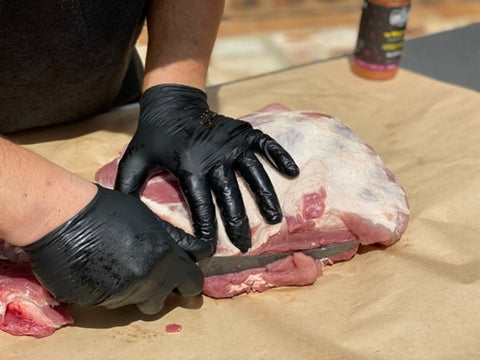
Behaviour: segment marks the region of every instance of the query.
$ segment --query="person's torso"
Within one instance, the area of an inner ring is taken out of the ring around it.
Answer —
[[[0,0],[0,133],[36,126],[40,126],[75,120],[103,110],[110,105],[120,88],[136,41],[144,21],[148,1],[134,0]]]

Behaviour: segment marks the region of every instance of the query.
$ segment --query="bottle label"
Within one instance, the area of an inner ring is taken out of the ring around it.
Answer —
[[[397,7],[387,7],[371,3],[369,0],[365,0],[363,6],[357,43],[354,55],[354,60],[358,65],[371,70],[383,71],[397,69],[403,47],[405,30],[408,18],[409,6]]]

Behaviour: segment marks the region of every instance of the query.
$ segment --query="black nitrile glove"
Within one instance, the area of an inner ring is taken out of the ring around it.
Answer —
[[[147,314],[153,314],[161,310],[167,295],[173,291],[185,296],[193,296],[201,292],[203,285],[203,275],[188,254],[179,247],[187,243],[189,247],[194,247],[193,243],[205,244],[160,219],[147,208],[138,198],[99,187],[97,195],[86,207],[71,219],[41,239],[24,248],[30,257],[33,270],[40,282],[59,302],[72,303],[83,305],[100,305],[109,308],[114,308],[129,304],[136,304],[141,311]],[[203,250],[211,253],[211,249]]]
[[[213,191],[222,216],[227,234],[234,245],[244,253],[251,245],[251,235],[244,205],[235,175],[235,171],[239,172],[250,186],[262,214],[268,223],[279,223],[283,217],[273,185],[254,152],[262,154],[282,173],[289,176],[296,176],[300,171],[291,156],[273,139],[259,130],[255,129],[247,122],[219,115],[209,110],[206,94],[202,90],[182,85],[168,84],[155,86],[145,91],[140,100],[140,117],[137,129],[120,162],[115,185],[116,189],[129,194],[138,194],[149,177],[161,168],[167,169],[177,177],[184,195],[189,205],[194,224],[195,234],[200,239],[215,244],[217,235],[215,209],[211,193]]]

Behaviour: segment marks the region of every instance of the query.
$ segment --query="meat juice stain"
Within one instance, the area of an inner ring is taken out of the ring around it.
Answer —
[[[404,42],[404,37],[410,5],[410,0],[364,0],[358,35],[357,42],[351,65],[354,73],[358,75],[369,79],[382,80],[393,78],[397,73]]]

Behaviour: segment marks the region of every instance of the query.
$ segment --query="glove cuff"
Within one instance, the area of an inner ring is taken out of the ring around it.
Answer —
[[[69,277],[72,270],[72,260],[79,248],[89,246],[86,237],[82,237],[82,229],[87,228],[93,224],[86,224],[97,217],[90,214],[97,209],[96,204],[101,203],[101,199],[107,190],[97,184],[98,191],[94,198],[78,213],[73,217],[37,241],[23,248],[29,256],[34,273],[38,275],[38,279],[43,286],[61,302],[78,302],[78,299],[85,298],[86,292],[89,300],[82,305],[94,305],[104,300],[107,295],[90,284],[90,279],[84,279],[80,282],[76,283],[73,277]],[[80,267],[82,264],[76,264]]]
[[[171,83],[173,84],[163,84],[154,86],[147,89],[142,95],[139,102],[141,108],[147,106],[152,102],[154,102],[159,105],[162,104],[169,104],[186,101],[203,105],[202,107],[208,108],[207,101],[207,94],[203,91],[197,88],[191,86]]]
[[[34,255],[38,252],[50,246],[54,243],[55,238],[67,231],[75,224],[78,224],[78,220],[84,217],[89,213],[102,196],[103,192],[106,191],[104,188],[97,184],[94,184],[97,186],[98,190],[93,199],[79,212],[70,219],[65,222],[52,231],[33,243],[28,245],[22,248],[28,253]]]

